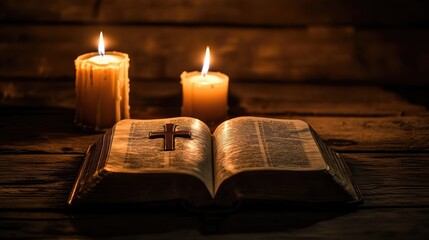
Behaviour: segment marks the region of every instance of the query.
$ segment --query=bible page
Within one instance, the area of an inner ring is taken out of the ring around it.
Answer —
[[[314,140],[310,131],[308,124],[299,120],[287,120],[253,117],[239,117],[227,121],[220,125],[213,134],[213,141],[215,185],[215,192],[223,181],[238,172],[250,170],[291,170],[298,171],[319,170],[327,167]]]
[[[212,161],[211,140],[211,134],[209,128],[201,121],[193,118],[181,117],[173,118],[150,120],[122,120],[115,125],[111,149],[108,157],[106,169],[113,172],[138,173],[184,173],[192,175],[203,181],[209,191],[213,191]],[[150,132],[164,132],[164,125],[171,123],[177,125],[175,131],[191,131],[191,138],[185,138],[179,136],[175,137],[175,150],[169,151],[164,150],[164,138],[149,138]]]

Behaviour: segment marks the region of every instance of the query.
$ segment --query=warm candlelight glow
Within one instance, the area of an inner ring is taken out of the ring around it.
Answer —
[[[223,73],[217,72],[209,72],[210,56],[210,50],[207,46],[202,71],[185,72],[180,75],[183,92],[182,115],[193,117],[200,119],[212,128],[226,119],[228,107],[227,101],[229,77]]]
[[[81,55],[75,60],[76,72],[76,80],[75,84],[76,90],[76,106],[75,125],[81,129],[91,131],[103,131],[111,127],[120,120],[130,118],[129,111],[129,80],[128,76],[129,60],[128,54],[114,51],[105,51],[105,46],[102,32],[100,32],[98,47],[98,52],[92,52]]]
[[[204,77],[208,72],[210,63],[210,51],[208,46],[207,46],[205,55],[203,67],[201,73]]]
[[[103,35],[101,30],[100,33],[98,47],[98,53],[102,56],[106,55],[105,54],[105,49]]]

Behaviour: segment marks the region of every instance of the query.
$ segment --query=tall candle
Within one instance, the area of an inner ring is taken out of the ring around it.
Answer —
[[[80,129],[92,131],[102,131],[111,127],[118,121],[126,118],[130,118],[129,109],[129,91],[130,91],[128,74],[129,62],[129,58],[127,54],[113,51],[109,52],[105,52],[104,47],[104,42],[102,33],[100,33],[99,46],[99,53],[94,52],[81,55],[75,60],[76,74],[76,79],[75,83],[76,91],[76,102],[75,125]]]
[[[229,77],[223,73],[217,72],[209,72],[210,52],[209,48],[207,47],[202,71],[184,72],[180,75],[181,79],[183,97],[182,110],[182,115],[185,116],[195,117],[203,121],[211,127],[215,126],[223,121],[227,118],[227,113],[228,107],[227,100]]]

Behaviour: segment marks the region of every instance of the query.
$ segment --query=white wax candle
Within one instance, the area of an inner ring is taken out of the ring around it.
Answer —
[[[197,71],[188,73],[184,71],[181,75],[181,81],[183,94],[182,115],[198,118],[207,124],[212,127],[220,123],[226,119],[228,107],[227,102],[228,86],[229,80],[228,76],[219,72],[207,72],[205,75]]]
[[[118,52],[107,52],[103,55],[94,52],[85,54],[80,56],[75,60],[76,72],[76,106],[75,125],[80,128],[85,130],[102,131],[113,126],[118,121],[126,118],[130,118],[129,111],[129,80],[128,75],[129,59],[127,54]]]

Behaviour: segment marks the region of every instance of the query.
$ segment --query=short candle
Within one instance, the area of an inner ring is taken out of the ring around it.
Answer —
[[[129,109],[129,91],[130,91],[128,74],[129,62],[130,60],[127,54],[113,51],[105,52],[102,33],[100,33],[99,48],[99,53],[94,52],[81,55],[75,60],[76,74],[76,79],[75,83],[76,91],[76,103],[75,126],[81,129],[91,131],[103,131],[111,127],[118,121],[122,119],[130,118]]]
[[[213,127],[225,120],[226,120],[228,107],[227,100],[229,77],[223,73],[217,72],[208,72],[210,57],[210,52],[207,46],[202,72],[194,71],[189,73],[185,71],[181,75],[182,92],[183,96],[182,111],[182,116],[188,116],[200,119],[211,127]]]

